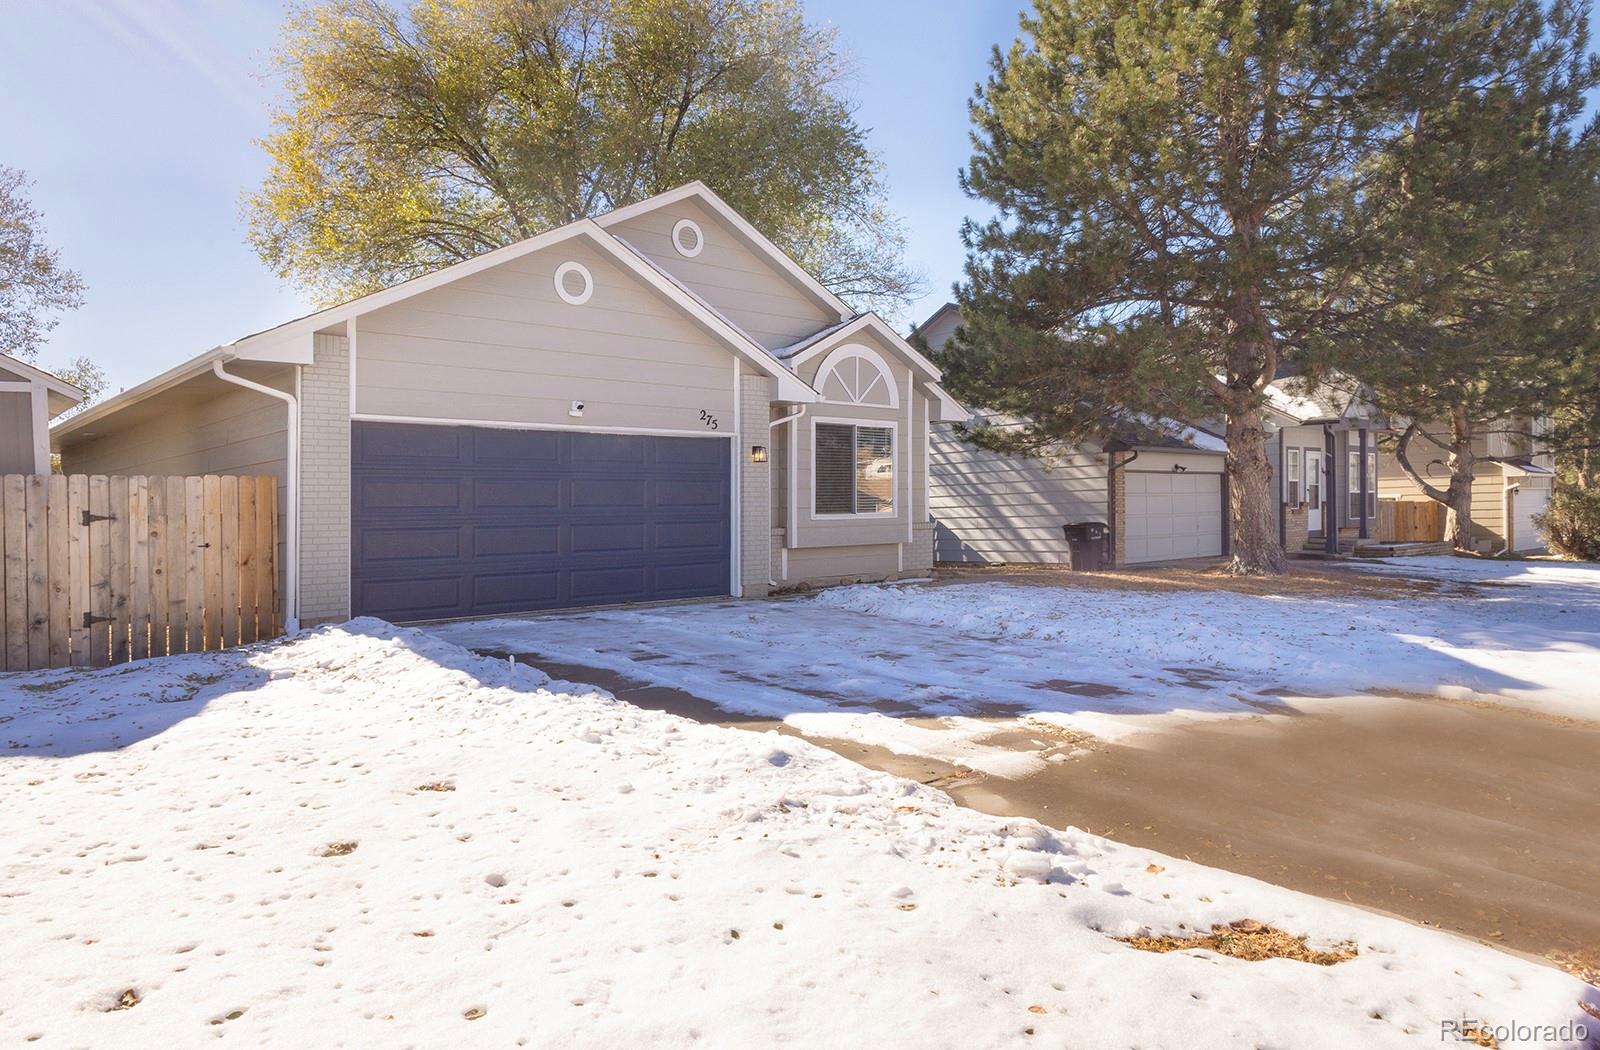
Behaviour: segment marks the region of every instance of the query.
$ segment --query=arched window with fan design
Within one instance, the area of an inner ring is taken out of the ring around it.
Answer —
[[[881,356],[866,346],[850,344],[833,350],[818,369],[815,387],[829,403],[872,407],[899,408],[899,393],[891,372]]]

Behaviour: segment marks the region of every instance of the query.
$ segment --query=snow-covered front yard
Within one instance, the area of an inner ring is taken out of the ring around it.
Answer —
[[[3,677],[0,833],[6,843],[0,929],[8,964],[0,989],[0,1043],[47,1046],[194,1046],[218,1037],[247,1046],[757,1045],[1183,1047],[1438,1044],[1441,1022],[1471,1017],[1493,1025],[1595,1023],[1579,1006],[1600,992],[1558,971],[1452,937],[1084,834],[964,811],[936,791],[867,770],[798,739],[703,726],[592,694],[556,691],[533,669],[479,657],[428,634],[359,620],[251,651],[175,658],[93,673],[51,672]],[[1273,924],[1322,949],[1348,941],[1359,954],[1331,967],[1281,959],[1248,963],[1201,950],[1154,954],[1117,942],[1116,936],[1188,933],[1247,918]]]

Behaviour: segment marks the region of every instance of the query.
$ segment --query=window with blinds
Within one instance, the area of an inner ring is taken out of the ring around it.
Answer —
[[[894,488],[893,435],[890,428],[818,422],[815,427],[814,472],[814,514],[821,515],[892,513]]]

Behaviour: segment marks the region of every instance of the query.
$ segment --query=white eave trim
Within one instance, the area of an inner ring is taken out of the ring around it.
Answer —
[[[691,198],[696,199],[733,227],[749,246],[771,261],[827,308],[837,313],[841,321],[853,317],[856,312],[819,282],[702,182],[696,181],[598,217],[595,221],[603,227],[609,227]]]
[[[70,400],[70,404],[59,410],[63,411],[80,402],[87,396],[85,391],[48,372],[12,356],[0,352],[0,369],[17,374],[27,382],[41,384],[47,392]]]
[[[831,330],[815,335],[776,352],[778,356],[786,358],[793,367],[813,358],[866,329],[870,329],[888,342],[896,351],[910,362],[915,370],[928,380],[936,382],[943,377],[940,369],[876,314],[869,312]]]

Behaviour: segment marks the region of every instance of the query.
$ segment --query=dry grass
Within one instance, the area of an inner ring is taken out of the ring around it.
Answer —
[[[1600,949],[1587,949],[1574,952],[1555,952],[1550,957],[1551,961],[1567,972],[1592,985],[1600,986]]]
[[[414,789],[420,792],[451,792],[455,790],[455,785],[451,783],[441,781],[421,785]]]
[[[141,998],[136,990],[130,988],[122,992],[115,1003],[108,1008],[106,1012],[113,1012],[127,1010],[139,1004]]]
[[[1245,961],[1259,961],[1282,958],[1324,966],[1330,966],[1354,958],[1358,952],[1353,944],[1339,944],[1328,950],[1313,949],[1307,945],[1305,936],[1296,937],[1269,925],[1246,919],[1228,925],[1214,925],[1209,933],[1191,935],[1187,937],[1143,935],[1117,939],[1139,950],[1161,953],[1194,949],[1204,949]]]
[[[357,848],[358,843],[354,841],[345,841],[330,844],[320,851],[319,856],[324,857],[332,857],[348,855]]]
[[[1412,578],[1386,573],[1367,573],[1316,562],[1291,562],[1288,574],[1280,577],[1241,577],[1231,575],[1223,562],[1139,569],[1131,568],[1110,572],[1074,572],[1060,565],[939,566],[935,577],[944,583],[993,578],[1034,585],[1078,587],[1117,591],[1221,591],[1260,596],[1404,598],[1436,594],[1441,588],[1440,581]],[[1448,585],[1460,591],[1461,585]]]

